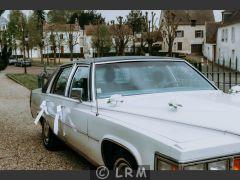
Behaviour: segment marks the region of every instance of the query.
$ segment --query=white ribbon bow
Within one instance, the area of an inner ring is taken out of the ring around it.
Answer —
[[[57,136],[58,132],[59,120],[62,120],[63,118],[62,107],[63,106],[59,105],[57,107],[57,112],[55,116],[54,123],[54,132]]]
[[[44,113],[48,115],[49,115],[48,111],[47,110],[47,102],[46,101],[42,101],[41,105],[40,106],[41,110],[38,114],[34,122],[36,125],[40,122],[39,121],[43,114]]]

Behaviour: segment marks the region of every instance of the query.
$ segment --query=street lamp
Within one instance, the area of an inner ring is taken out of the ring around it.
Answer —
[[[25,41],[24,46],[26,45],[26,49],[28,54],[28,59],[29,57],[28,44],[29,39],[27,35],[26,35],[24,39],[24,43]],[[24,55],[24,65],[23,63],[24,67],[24,73],[27,74],[26,60],[26,58]],[[25,51],[25,48],[24,49]],[[25,55],[25,52],[24,53]]]

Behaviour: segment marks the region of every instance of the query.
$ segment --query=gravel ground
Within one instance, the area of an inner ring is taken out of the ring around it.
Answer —
[[[24,73],[24,68],[22,67],[16,67],[13,65],[9,66],[4,70],[4,73]],[[35,74],[35,75],[39,74],[42,70],[44,68],[40,67],[32,66],[31,67],[27,67],[27,73],[31,74]]]
[[[67,147],[65,147],[61,150],[56,152],[50,152],[45,149],[42,144],[41,137],[41,129],[40,125],[34,125],[33,120],[30,113],[29,104],[29,97],[30,91],[7,78],[4,73],[6,72],[13,72],[8,69],[3,72],[0,72],[0,170],[81,170],[81,169],[85,170],[91,168],[92,165],[82,157]],[[36,72],[35,70],[32,71]]]

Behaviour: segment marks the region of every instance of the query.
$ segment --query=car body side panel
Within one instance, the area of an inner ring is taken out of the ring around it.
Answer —
[[[158,148],[157,142],[130,128],[128,128],[119,124],[119,123],[112,121],[110,118],[99,115],[100,116],[94,116],[88,121],[88,125],[89,147],[90,145],[89,153],[94,155],[94,158],[98,161],[98,165],[103,163],[101,151],[101,143],[105,140],[109,140],[127,149],[135,158],[139,164],[144,165],[149,165],[152,170],[154,167],[154,155]],[[146,147],[147,144],[147,149]]]

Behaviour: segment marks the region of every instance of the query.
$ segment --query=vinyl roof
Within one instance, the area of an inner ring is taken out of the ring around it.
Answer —
[[[114,56],[110,57],[106,57],[96,58],[83,59],[79,60],[75,60],[66,64],[80,63],[84,64],[99,63],[119,61],[140,60],[138,61],[152,60],[150,61],[159,60],[163,60],[161,61],[170,60],[179,60],[184,61],[183,59],[171,57],[154,56]],[[65,63],[64,65],[66,65]]]

